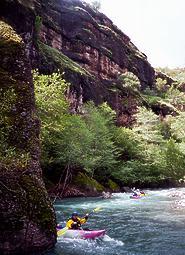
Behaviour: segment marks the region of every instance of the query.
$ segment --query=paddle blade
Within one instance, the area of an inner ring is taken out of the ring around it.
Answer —
[[[68,227],[66,227],[62,229],[58,231],[57,230],[57,235],[58,237],[64,235],[62,234],[66,234],[65,233],[68,229]]]
[[[89,213],[89,215],[93,214],[95,212],[101,211],[103,209],[100,207],[98,207],[96,208]]]
[[[93,212],[96,212],[102,210],[102,208],[100,207],[98,207],[94,209]]]

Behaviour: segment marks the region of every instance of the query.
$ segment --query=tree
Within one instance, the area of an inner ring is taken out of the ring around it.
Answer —
[[[176,180],[179,180],[180,178],[184,178],[185,172],[185,155],[181,150],[179,144],[178,144],[172,139],[170,139],[167,143],[165,152],[167,168],[167,175],[172,178]]]
[[[136,124],[135,124],[133,129],[138,135],[140,140],[144,142],[150,144],[150,143],[161,144],[159,143],[163,142],[163,137],[160,131],[160,121],[159,117],[150,110],[148,110],[144,107],[139,107],[138,110],[137,114],[135,115],[136,119]]]
[[[83,117],[89,130],[91,130],[92,134],[93,134],[93,138],[91,146],[91,153],[92,157],[94,160],[94,165],[92,169],[94,174],[103,175],[101,176],[108,174],[117,162],[116,159],[118,155],[118,151],[115,145],[114,146],[113,136],[111,132],[111,130],[113,126],[113,120],[115,116],[115,114],[107,104],[104,104],[98,107],[94,107],[96,106],[91,102],[87,104],[86,104],[84,108],[85,115]]]
[[[137,76],[130,72],[127,72],[125,73],[121,75],[120,74],[119,80],[123,82],[123,87],[135,89],[139,89],[141,85],[139,80]]]
[[[67,113],[68,109],[68,103],[65,96],[65,92],[68,86],[67,82],[62,78],[61,74],[54,73],[51,75],[39,75],[39,73],[34,70],[33,74],[35,90],[37,111],[41,122],[41,133],[42,157],[42,162],[44,165],[48,165],[52,162],[53,158],[53,153],[55,150],[56,143],[58,142],[58,138],[60,134],[64,128],[65,124],[64,117]]]

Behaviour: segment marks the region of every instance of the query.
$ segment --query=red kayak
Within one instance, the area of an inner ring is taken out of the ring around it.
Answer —
[[[104,230],[74,230],[70,229],[66,231],[65,232],[65,233],[61,235],[61,236],[65,238],[80,239],[95,239],[95,238],[104,236],[106,231]]]
[[[130,196],[130,199],[140,199],[142,197],[140,196]]]

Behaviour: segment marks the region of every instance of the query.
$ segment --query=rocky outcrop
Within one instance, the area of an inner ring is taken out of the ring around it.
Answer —
[[[0,120],[0,254],[28,254],[32,252],[40,252],[53,246],[56,240],[55,219],[53,207],[48,197],[42,178],[41,170],[39,162],[40,149],[39,142],[39,122],[35,113],[34,92],[32,79],[30,62],[25,53],[25,46],[20,36],[4,21],[0,21],[0,113],[1,111]]]
[[[158,79],[160,78],[161,79],[165,81],[166,81],[167,86],[168,85],[171,85],[176,82],[173,78],[162,72],[158,71],[156,71],[155,74],[155,78]]]
[[[132,102],[127,108],[127,92],[118,90],[114,93],[112,87],[117,88],[117,81],[120,74],[129,71],[135,74],[139,79],[141,83],[141,89],[148,87],[153,88],[155,81],[155,74],[154,70],[148,62],[146,56],[138,50],[136,46],[131,42],[130,38],[117,28],[105,15],[94,10],[85,2],[77,0],[57,0],[53,1],[35,0],[30,1],[20,0],[3,0],[1,4],[0,14],[16,29],[17,33],[21,35],[26,45],[26,50],[27,54],[31,60],[32,68],[39,68],[40,72],[45,73],[51,73],[57,70],[64,71],[65,79],[71,83],[71,87],[69,95],[71,102],[71,112],[78,112],[81,104],[88,100],[92,100],[97,104],[107,101],[117,112],[118,117],[125,120],[126,125],[132,120],[132,116],[138,104],[133,97],[129,99],[134,101],[132,111],[131,109]],[[124,107],[121,106],[126,102]]]
[[[132,72],[139,77],[143,88],[147,86],[152,87],[154,80],[154,70],[147,61],[146,56],[138,50],[136,46],[131,41],[129,37],[122,32],[104,15],[90,8],[89,5],[77,0],[63,0],[59,2],[59,7],[51,3],[46,8],[46,12],[42,15],[43,23],[40,33],[42,42],[60,51],[61,51],[71,59],[78,63],[96,77],[102,80],[110,80],[117,79],[119,75],[127,70]]]
[[[112,108],[117,111],[117,124],[128,126],[133,123],[133,115],[135,114],[140,103],[135,96],[131,96],[129,91],[120,88],[118,80],[120,74],[129,71],[135,74],[139,79],[141,83],[141,89],[148,87],[153,88],[155,80],[155,74],[154,70],[148,62],[146,56],[138,50],[136,46],[131,42],[130,38],[122,32],[104,15],[90,8],[89,5],[77,0],[61,0],[57,6],[50,2],[48,6],[45,6],[45,14],[41,13],[42,21],[42,25],[40,31],[40,39],[42,43],[40,45],[40,63],[39,67],[42,72],[47,72],[46,67],[53,71],[57,69],[64,70],[66,80],[71,82],[70,98],[72,103],[71,106],[72,112],[78,112],[81,102],[92,100],[97,104],[107,101]]]

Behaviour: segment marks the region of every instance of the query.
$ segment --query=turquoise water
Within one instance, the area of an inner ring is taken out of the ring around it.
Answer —
[[[168,190],[147,191],[148,195],[138,200],[132,200],[129,198],[129,194],[122,193],[114,194],[112,199],[104,200],[100,198],[81,198],[69,199],[58,201],[55,205],[57,220],[65,223],[65,221],[73,211],[77,211],[82,215],[92,210],[97,207],[102,207],[102,211],[97,212],[92,215],[85,226],[94,229],[106,229],[106,236],[96,240],[76,240],[59,238],[55,249],[44,254],[47,255],[106,255],[146,255],[185,255],[185,189],[172,189]]]

